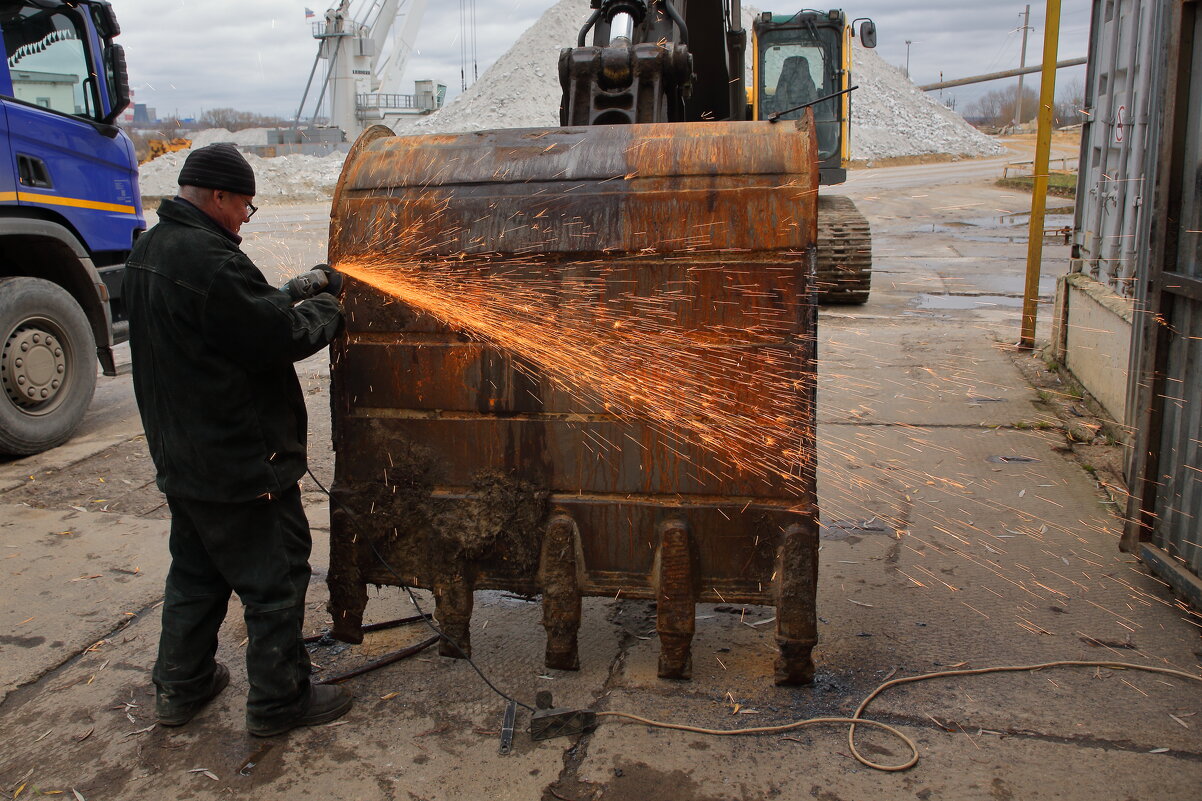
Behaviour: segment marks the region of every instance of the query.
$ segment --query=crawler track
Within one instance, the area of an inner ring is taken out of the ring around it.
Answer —
[[[818,301],[823,304],[864,304],[868,299],[870,290],[872,259],[869,222],[850,199],[838,196],[820,196],[818,202],[817,273]]]

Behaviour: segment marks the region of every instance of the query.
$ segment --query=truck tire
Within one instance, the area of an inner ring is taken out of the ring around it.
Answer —
[[[32,277],[0,278],[0,453],[19,456],[37,453],[62,444],[72,435],[90,405],[96,382],[95,341],[88,321],[82,309],[68,292],[52,282]]]

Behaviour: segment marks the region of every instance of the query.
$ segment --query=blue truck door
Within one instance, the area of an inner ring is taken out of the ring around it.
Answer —
[[[12,161],[0,159],[0,206],[17,205],[16,181]],[[7,116],[5,106],[0,102],[0,147],[6,150],[10,148],[10,139],[7,121]],[[5,89],[4,82],[7,75],[0,75],[0,94],[8,94],[11,90]]]
[[[16,205],[17,201],[15,175],[12,161],[0,159],[0,206],[9,205]],[[6,151],[10,150],[10,141],[6,110],[3,103],[0,103],[0,147]],[[0,70],[0,97],[7,97],[12,95],[11,81],[6,70]]]
[[[45,9],[34,7],[21,11],[21,19],[5,22],[4,36],[7,59],[7,90],[0,100],[6,114],[11,156],[7,169],[21,205],[42,209],[48,215],[64,220],[79,235],[91,252],[126,251],[131,247],[133,230],[141,225],[131,142],[109,126],[113,136],[97,135],[103,115],[94,54],[99,45],[81,10],[64,5]]]

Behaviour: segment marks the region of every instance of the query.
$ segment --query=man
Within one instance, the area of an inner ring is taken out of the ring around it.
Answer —
[[[244,606],[247,631],[246,666],[249,683],[246,718],[249,733],[263,737],[336,719],[351,707],[351,696],[342,688],[310,684],[310,662],[302,641],[304,601],[310,575],[311,537],[297,485],[306,468],[306,408],[293,364],[325,348],[342,326],[341,275],[324,265],[276,290],[240,249],[240,228],[254,213],[255,180],[252,168],[233,145],[221,144],[197,149],[188,156],[179,175],[179,195],[160,204],[159,223],[138,239],[127,264],[123,292],[128,308],[135,391],[157,477],[172,514],[170,545],[172,560],[166,584],[158,658],[153,672],[158,723],[176,727],[188,722],[229,683],[229,669],[213,660],[231,591],[237,592]]]

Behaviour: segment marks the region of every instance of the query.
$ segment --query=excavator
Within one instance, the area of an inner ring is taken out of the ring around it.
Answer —
[[[790,14],[760,13],[754,20],[752,34],[752,85],[744,90],[746,38],[739,0],[592,0],[593,13],[579,35],[576,47],[562,50],[559,65],[563,97],[560,123],[565,126],[673,122],[761,120],[797,120],[811,107],[818,141],[819,183],[823,186],[844,183],[850,150],[852,40],[857,23],[861,45],[868,48],[876,46],[876,25],[867,17],[849,21],[841,10],[805,10]],[[868,221],[846,197],[820,195],[818,205],[818,258],[816,292],[820,303],[862,304],[868,300],[871,278],[871,242]],[[584,45],[591,32],[592,46]]]

